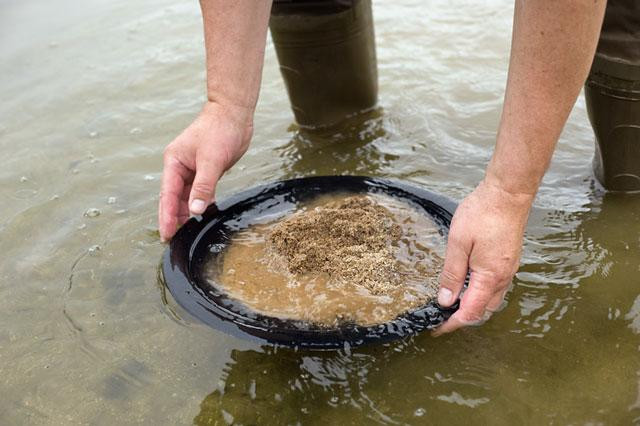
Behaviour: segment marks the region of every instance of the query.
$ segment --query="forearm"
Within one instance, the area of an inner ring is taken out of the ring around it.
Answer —
[[[207,93],[209,101],[231,107],[253,110],[256,104],[261,81],[265,44],[271,5],[271,0],[200,0],[204,25],[207,68]]]
[[[500,185],[505,190],[514,193],[535,194],[549,163],[556,143],[588,73],[596,46],[603,16],[606,0],[533,0],[517,0],[515,7],[512,46],[508,79],[503,110],[494,153],[487,170],[486,181]]]

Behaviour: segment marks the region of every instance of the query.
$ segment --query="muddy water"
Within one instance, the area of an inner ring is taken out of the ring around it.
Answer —
[[[209,283],[231,297],[244,308],[277,318],[300,320],[329,327],[348,322],[368,326],[387,322],[434,299],[437,291],[437,278],[442,268],[445,248],[445,242],[438,225],[428,216],[406,203],[381,195],[360,196],[351,194],[339,194],[319,197],[306,205],[301,206],[292,214],[303,215],[316,209],[326,209],[345,205],[346,200],[365,199],[384,209],[392,225],[397,226],[399,231],[398,241],[389,242],[389,264],[383,264],[397,273],[393,275],[375,271],[374,266],[380,265],[360,256],[363,262],[350,265],[366,270],[358,282],[345,280],[338,267],[333,274],[315,270],[291,274],[288,260],[267,243],[274,230],[292,215],[288,215],[266,223],[254,224],[234,235],[223,255],[212,259],[206,267],[206,275]],[[345,230],[336,225],[330,232],[334,235],[348,235]],[[367,214],[361,208],[359,214]],[[295,234],[287,237],[295,239]],[[326,250],[336,250],[336,246]]]
[[[200,21],[196,2],[95,0],[46,2],[9,0],[0,4],[0,149],[3,161],[0,176],[0,424],[174,424],[234,421],[247,424],[441,423],[544,424],[627,423],[640,422],[640,196],[603,194],[593,182],[590,166],[594,142],[581,97],[570,119],[536,201],[527,231],[522,266],[507,297],[507,306],[485,325],[435,340],[425,334],[404,342],[328,353],[305,353],[271,349],[235,339],[201,325],[179,309],[157,284],[156,269],[164,247],[159,243],[155,218],[163,146],[194,117],[203,99],[204,73]],[[375,3],[382,108],[363,123],[344,129],[341,138],[314,139],[296,133],[271,44],[268,49],[252,149],[222,181],[221,197],[261,182],[303,175],[338,173],[367,174],[408,180],[460,200],[481,178],[493,144],[507,69],[512,3],[505,0],[478,2],[401,0]]]

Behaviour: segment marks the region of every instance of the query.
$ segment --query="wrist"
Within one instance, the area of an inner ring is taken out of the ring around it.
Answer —
[[[242,125],[247,125],[252,126],[255,108],[235,104],[227,102],[223,102],[209,99],[204,103],[201,114],[209,116],[223,117],[232,120],[232,122]]]
[[[514,191],[511,187],[488,173],[487,174],[484,179],[479,183],[478,187],[492,203],[503,205],[508,205],[510,209],[528,214],[535,198],[536,192],[526,192]]]
[[[496,155],[494,152],[494,156],[487,167],[485,174],[484,181],[491,185],[515,196],[520,196],[523,198],[534,198],[538,190],[540,183],[546,169],[540,169],[530,164],[518,164],[512,161],[507,162],[496,159]]]
[[[253,108],[221,103],[208,100],[203,106],[199,116],[207,121],[211,120],[231,124],[239,134],[243,140],[247,140],[251,139],[253,132],[253,126],[254,110]]]

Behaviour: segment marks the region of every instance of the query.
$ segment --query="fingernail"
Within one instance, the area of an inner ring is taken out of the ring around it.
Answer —
[[[439,292],[438,297],[438,303],[443,306],[449,306],[452,302],[452,295],[453,297],[452,291],[445,287],[442,287]]]
[[[196,199],[191,202],[191,212],[195,214],[199,214],[203,213],[206,207],[206,205],[204,201],[199,199]]]

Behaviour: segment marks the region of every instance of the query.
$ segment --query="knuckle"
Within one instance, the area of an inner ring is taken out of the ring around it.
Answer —
[[[463,236],[461,233],[457,232],[458,229],[454,222],[449,233],[447,240],[447,244],[449,245],[461,247],[464,245],[464,241]]]
[[[511,268],[503,268],[496,272],[495,277],[495,279],[496,287],[501,288],[506,286],[509,281],[513,278],[514,273]]]
[[[495,270],[486,272],[479,276],[478,279],[479,283],[484,287],[491,289],[498,290],[502,288],[507,286],[513,275],[511,274],[509,269],[500,268]]]
[[[194,182],[192,188],[192,192],[196,194],[204,194],[208,195],[213,192],[213,184],[212,182],[204,181],[200,181]]]
[[[460,277],[449,269],[443,269],[440,275],[440,281],[444,287],[449,287],[459,285],[464,281],[464,278]]]
[[[163,158],[166,160],[174,157],[174,149],[172,145],[173,144],[170,144],[166,146],[163,151]]]
[[[467,325],[477,324],[483,320],[484,312],[478,312],[473,310],[462,311],[459,317],[460,321],[464,324]]]

